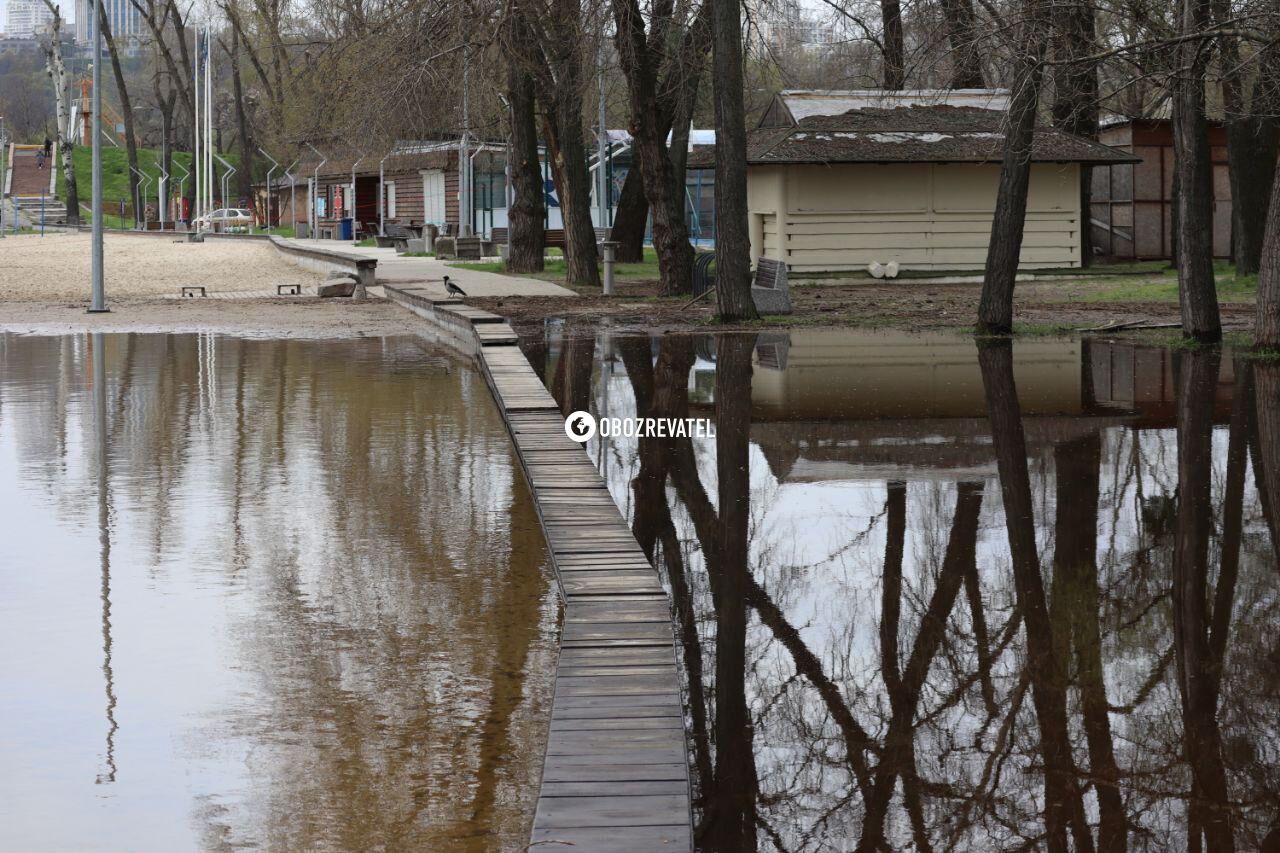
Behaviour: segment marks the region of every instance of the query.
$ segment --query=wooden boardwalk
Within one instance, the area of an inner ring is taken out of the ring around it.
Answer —
[[[515,343],[517,337],[501,317],[420,291],[386,286],[387,297],[434,322],[464,344],[470,335],[474,354],[506,421],[535,502],[566,606],[546,758],[531,838],[533,849],[609,853],[692,850],[690,788],[682,706],[669,599],[585,450],[567,437],[559,408]]]

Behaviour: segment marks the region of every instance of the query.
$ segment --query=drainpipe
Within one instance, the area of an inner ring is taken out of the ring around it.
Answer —
[[[352,164],[351,179],[350,204],[350,217],[352,221],[353,245],[358,244],[358,238],[356,226],[356,216],[357,212],[356,195],[356,176],[357,168],[362,161],[367,157],[366,152],[360,151],[360,157]]]
[[[316,239],[318,222],[318,174],[321,168],[327,163],[327,159],[309,142],[305,144],[318,156],[323,158],[316,167],[313,173],[313,187],[311,193],[312,200],[309,227],[309,235],[312,239]]]
[[[386,200],[385,177],[385,161],[391,156],[390,152],[382,158],[379,164],[379,235],[385,235],[385,222]]]
[[[294,239],[297,239],[298,233],[296,215],[296,178],[292,174],[292,169],[298,164],[298,159],[296,158],[284,171],[285,176],[289,178],[291,190],[291,217],[293,225],[294,235]]]
[[[273,164],[272,169],[268,171],[266,189],[266,229],[268,234],[270,234],[271,224],[271,192],[272,188],[271,181],[272,175],[275,169],[279,167],[279,163],[272,158],[269,154],[259,147],[258,151]]]

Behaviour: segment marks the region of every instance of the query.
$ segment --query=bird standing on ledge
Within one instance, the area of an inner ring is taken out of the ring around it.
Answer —
[[[458,286],[452,283],[448,276],[444,276],[443,280],[446,291],[448,295],[462,297],[466,297],[467,294]]]

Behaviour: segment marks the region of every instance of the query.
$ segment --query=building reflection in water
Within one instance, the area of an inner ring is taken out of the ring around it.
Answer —
[[[716,417],[716,439],[596,439],[589,448],[671,591],[684,672],[700,849],[708,851],[1050,850],[1271,850],[1280,845],[1280,595],[1280,367],[1207,352],[1179,352],[1115,342],[1036,340],[976,345],[968,339],[825,330],[749,335],[592,338],[553,326],[521,342],[565,408],[608,407],[611,416]]]

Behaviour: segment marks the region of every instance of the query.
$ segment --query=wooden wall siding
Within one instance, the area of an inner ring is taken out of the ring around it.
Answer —
[[[758,184],[749,199],[750,208],[764,217],[764,254],[784,260],[794,272],[862,269],[872,262],[896,261],[907,269],[978,269],[985,264],[998,180],[998,166],[970,164],[923,164],[791,166],[780,176],[773,168],[748,182]],[[1078,165],[1037,164],[1033,168],[1021,264],[1028,267],[1068,267],[1080,264],[1080,216],[1077,192]],[[781,210],[778,236],[769,236],[769,214]]]
[[[1126,259],[1166,259],[1172,254],[1172,180],[1174,172],[1172,134],[1167,122],[1148,122],[1105,129],[1099,136],[1103,142],[1129,151],[1142,159],[1142,163],[1095,167],[1092,173],[1091,227],[1094,245],[1101,254]],[[1214,257],[1230,257],[1232,236],[1232,207],[1224,129],[1215,126],[1210,132],[1214,204],[1212,234]]]
[[[386,173],[386,181],[396,183],[396,214],[394,218],[388,217],[387,221],[400,224],[417,224],[423,221],[423,188],[421,175],[418,170],[391,172]]]

